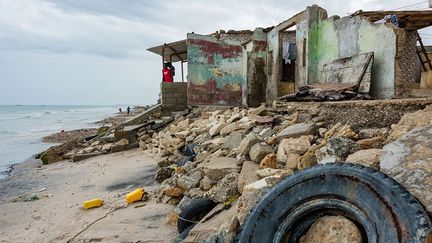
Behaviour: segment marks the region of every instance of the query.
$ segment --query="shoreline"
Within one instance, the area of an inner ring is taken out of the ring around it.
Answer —
[[[171,205],[158,203],[156,197],[159,185],[154,182],[156,163],[151,154],[138,149],[133,149],[126,151],[98,156],[79,162],[72,162],[64,161],[42,166],[41,160],[30,160],[15,165],[11,174],[7,179],[0,181],[0,211],[2,211],[2,220],[0,220],[0,242],[51,242],[66,241],[72,238],[92,222],[115,209],[120,208],[104,219],[99,221],[77,236],[73,242],[89,242],[93,241],[114,242],[124,241],[133,242],[140,241],[163,242],[172,241],[176,236],[176,227],[171,225],[165,225],[165,215],[175,207]],[[127,205],[124,201],[124,195],[138,187],[143,187],[150,195],[150,200]],[[98,197],[104,199],[104,205],[98,208],[87,210],[82,209],[82,203],[86,200]],[[71,219],[75,224],[70,224]]]
[[[48,149],[53,146],[60,145],[66,142],[76,139],[83,139],[89,135],[86,131],[92,131],[96,134],[97,130],[101,127],[109,125],[111,126],[122,122],[139,113],[148,108],[146,107],[137,106],[132,108],[131,112],[129,115],[124,112],[121,113],[117,112],[113,113],[102,119],[95,122],[89,123],[89,125],[93,125],[94,127],[79,128],[70,130],[67,130],[63,132],[55,132],[49,135],[40,138],[39,144],[40,143],[49,145]],[[0,183],[10,177],[12,172],[16,164],[22,164],[34,159],[40,154],[46,150],[46,149],[36,153],[32,155],[28,158],[21,161],[6,165],[0,165]]]

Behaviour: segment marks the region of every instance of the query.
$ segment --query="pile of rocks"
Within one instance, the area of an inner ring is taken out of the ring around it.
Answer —
[[[192,198],[209,198],[216,202],[228,202],[238,197],[235,217],[241,225],[260,194],[297,170],[301,170],[321,163],[344,162],[357,163],[379,169],[379,163],[384,151],[381,149],[389,131],[389,128],[368,128],[355,131],[348,125],[338,123],[328,129],[323,122],[298,123],[297,114],[279,114],[276,110],[263,106],[254,109],[238,108],[211,111],[193,112],[187,116],[177,117],[174,122],[162,131],[142,136],[139,144],[141,148],[157,155],[158,167],[156,181],[162,183],[159,198],[161,202],[180,204],[168,218],[170,223],[175,223],[181,208]]]

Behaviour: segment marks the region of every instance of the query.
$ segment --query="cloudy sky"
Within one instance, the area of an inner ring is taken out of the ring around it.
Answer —
[[[272,26],[315,3],[327,9],[329,15],[346,15],[359,9],[370,10],[390,10],[414,4],[408,9],[423,9],[427,7],[426,1],[416,0],[397,0],[391,1],[369,0],[330,0],[312,1],[300,0],[296,1],[278,0],[259,1],[247,0],[215,0],[211,1],[193,0],[182,1],[172,0],[159,1],[145,0],[0,0],[0,104],[150,104],[155,102],[158,96],[160,79],[160,57],[145,50],[162,43],[183,39],[190,32],[206,34],[221,29],[249,29]],[[432,42],[432,33],[426,30],[425,41]]]

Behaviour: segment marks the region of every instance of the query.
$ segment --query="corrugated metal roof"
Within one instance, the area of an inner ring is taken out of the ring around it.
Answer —
[[[161,56],[163,55],[162,52],[164,52],[164,60],[167,61],[175,62],[182,61],[186,61],[187,59],[187,49],[186,38],[185,40],[175,41],[177,42],[166,43],[162,45],[149,48],[148,51],[152,52]]]

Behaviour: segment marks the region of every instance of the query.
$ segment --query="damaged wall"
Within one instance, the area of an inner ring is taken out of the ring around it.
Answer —
[[[236,41],[222,40],[218,41],[215,37],[193,34],[188,34],[187,42],[188,68],[188,105],[225,105],[238,106],[245,105],[244,101],[246,93],[246,70],[244,70],[243,48],[240,42]]]
[[[418,89],[420,87],[420,83],[416,83],[416,78],[418,70],[417,67],[417,58],[418,60],[417,51],[417,31],[406,31],[402,29],[394,29],[397,37],[397,44],[395,78],[395,96],[400,97],[408,97],[412,94],[412,90]]]
[[[254,31],[253,40],[247,44],[247,105],[250,107],[257,107],[262,103],[266,102],[267,73],[267,36],[262,28],[258,28]]]
[[[394,92],[396,45],[396,35],[392,27],[382,24],[373,24],[358,15],[354,17],[346,17],[339,19],[335,17],[315,22],[310,27],[308,35],[308,51],[307,55],[308,59],[308,83],[320,83],[319,74],[322,70],[323,65],[337,59],[374,51],[374,63],[372,68],[371,95],[378,98],[393,98]]]
[[[307,56],[309,51],[307,49],[308,41],[303,41],[308,39],[309,26],[321,19],[327,19],[327,12],[322,8],[316,5],[308,6],[306,10],[299,13],[287,20],[281,23],[268,32],[267,39],[269,47],[268,71],[267,70],[268,80],[266,90],[266,102],[269,104],[278,97],[278,83],[281,79],[282,73],[282,53],[280,41],[281,39],[281,32],[293,26],[296,26],[297,63],[296,77],[296,87],[302,86],[303,80],[307,80],[308,76],[307,70],[308,62]]]

